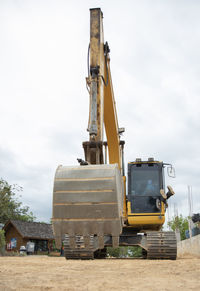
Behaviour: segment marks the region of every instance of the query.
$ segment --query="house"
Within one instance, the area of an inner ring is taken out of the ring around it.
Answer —
[[[35,244],[35,252],[40,251],[48,251],[52,249],[54,237],[52,227],[52,225],[50,224],[34,222],[28,222],[16,220],[10,220],[4,225],[3,229],[5,232],[6,246],[7,250],[18,251],[19,251],[20,247],[22,246],[26,246],[27,242],[34,242]]]

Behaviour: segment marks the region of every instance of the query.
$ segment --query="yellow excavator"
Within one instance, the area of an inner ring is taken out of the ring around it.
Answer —
[[[107,42],[104,43],[103,24],[103,15],[100,8],[90,9],[90,42],[88,50],[88,76],[86,80],[90,98],[89,119],[88,125],[89,141],[83,142],[85,160],[77,159],[80,165],[74,166],[58,166],[55,175],[53,195],[53,214],[52,221],[56,247],[60,249],[63,243],[65,259],[85,259],[102,258],[106,256],[106,247],[131,246],[140,246],[143,250],[143,256],[149,259],[176,259],[177,253],[176,237],[174,232],[160,231],[165,221],[165,213],[167,206],[167,201],[174,193],[172,187],[168,186],[168,190],[165,194],[164,185],[164,168],[167,167],[169,176],[175,176],[175,171],[171,164],[167,164],[150,158],[144,162],[138,158],[133,162],[128,163],[127,186],[126,194],[126,179],[124,167],[124,141],[120,139],[125,128],[119,128],[115,104],[110,67],[110,50]],[[103,139],[104,127],[107,139]]]

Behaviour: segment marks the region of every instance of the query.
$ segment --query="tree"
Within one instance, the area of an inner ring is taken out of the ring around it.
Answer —
[[[0,230],[0,255],[3,255],[4,253],[5,243],[6,245],[5,238],[4,231],[2,230]]]
[[[187,217],[183,217],[182,215],[178,216],[175,216],[172,220],[168,222],[168,226],[170,226],[170,228],[174,231],[178,229],[180,232],[181,240],[187,239],[186,238],[185,231],[189,229],[188,219]]]
[[[16,193],[22,191],[22,187],[20,187],[17,185],[9,185],[5,180],[1,179],[0,180],[0,223],[5,223],[9,220],[13,219],[14,220],[33,221],[35,218],[32,212],[29,211],[29,207],[24,205],[20,202],[16,196]]]
[[[121,247],[123,246],[116,248],[111,247],[107,247],[107,254],[112,257],[122,258],[127,257],[141,257],[142,255],[142,248],[137,246],[135,246]]]

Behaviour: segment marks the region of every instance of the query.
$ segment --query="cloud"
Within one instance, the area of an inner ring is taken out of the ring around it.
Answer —
[[[40,220],[49,220],[51,216],[51,204],[54,173],[58,164],[69,165],[77,164],[76,157],[83,157],[82,142],[88,139],[87,129],[89,102],[88,94],[85,85],[85,77],[87,73],[87,50],[89,39],[89,7],[102,7],[104,15],[104,32],[111,49],[111,68],[119,123],[120,127],[124,126],[126,130],[124,137],[126,141],[125,156],[127,162],[139,157],[146,159],[153,155],[156,159],[175,164],[177,178],[169,181],[175,189],[177,195],[171,199],[171,204],[176,203],[182,213],[187,214],[187,185],[193,185],[194,211],[200,212],[199,185],[199,176],[200,172],[199,161],[200,88],[199,83],[200,66],[198,61],[200,56],[199,47],[200,43],[199,32],[200,21],[199,16],[200,3],[196,1],[139,1],[126,1],[126,6],[120,1],[91,1],[39,1],[1,2],[0,7],[0,108],[1,130],[0,167],[2,177],[12,183],[17,183],[24,188],[23,199]]]

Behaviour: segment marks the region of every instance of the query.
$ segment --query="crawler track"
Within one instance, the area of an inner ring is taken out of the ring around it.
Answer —
[[[176,237],[174,232],[151,232],[147,234],[147,259],[167,259],[176,260],[177,254],[177,246]]]
[[[66,259],[83,259],[87,260],[90,259],[94,259],[94,254],[93,245],[94,241],[93,236],[90,236],[90,243],[89,248],[91,249],[85,249],[85,246],[83,236],[75,236],[75,248],[71,248],[70,245],[69,236],[67,235],[65,235],[64,246],[64,255]]]
[[[174,232],[150,232],[146,234],[146,244],[145,242],[146,247],[143,251],[143,258],[150,259],[165,259],[176,260],[177,254],[177,246],[176,237]],[[75,243],[73,249],[70,245],[70,240],[68,235],[65,235],[64,246],[64,254],[66,259],[86,259],[84,260],[93,259],[98,259],[106,257],[106,250],[105,248],[101,250],[97,250],[94,245],[94,236],[91,235],[89,241],[89,245],[87,248],[84,241],[84,237],[76,235],[74,238]],[[138,245],[137,243],[134,245]]]

